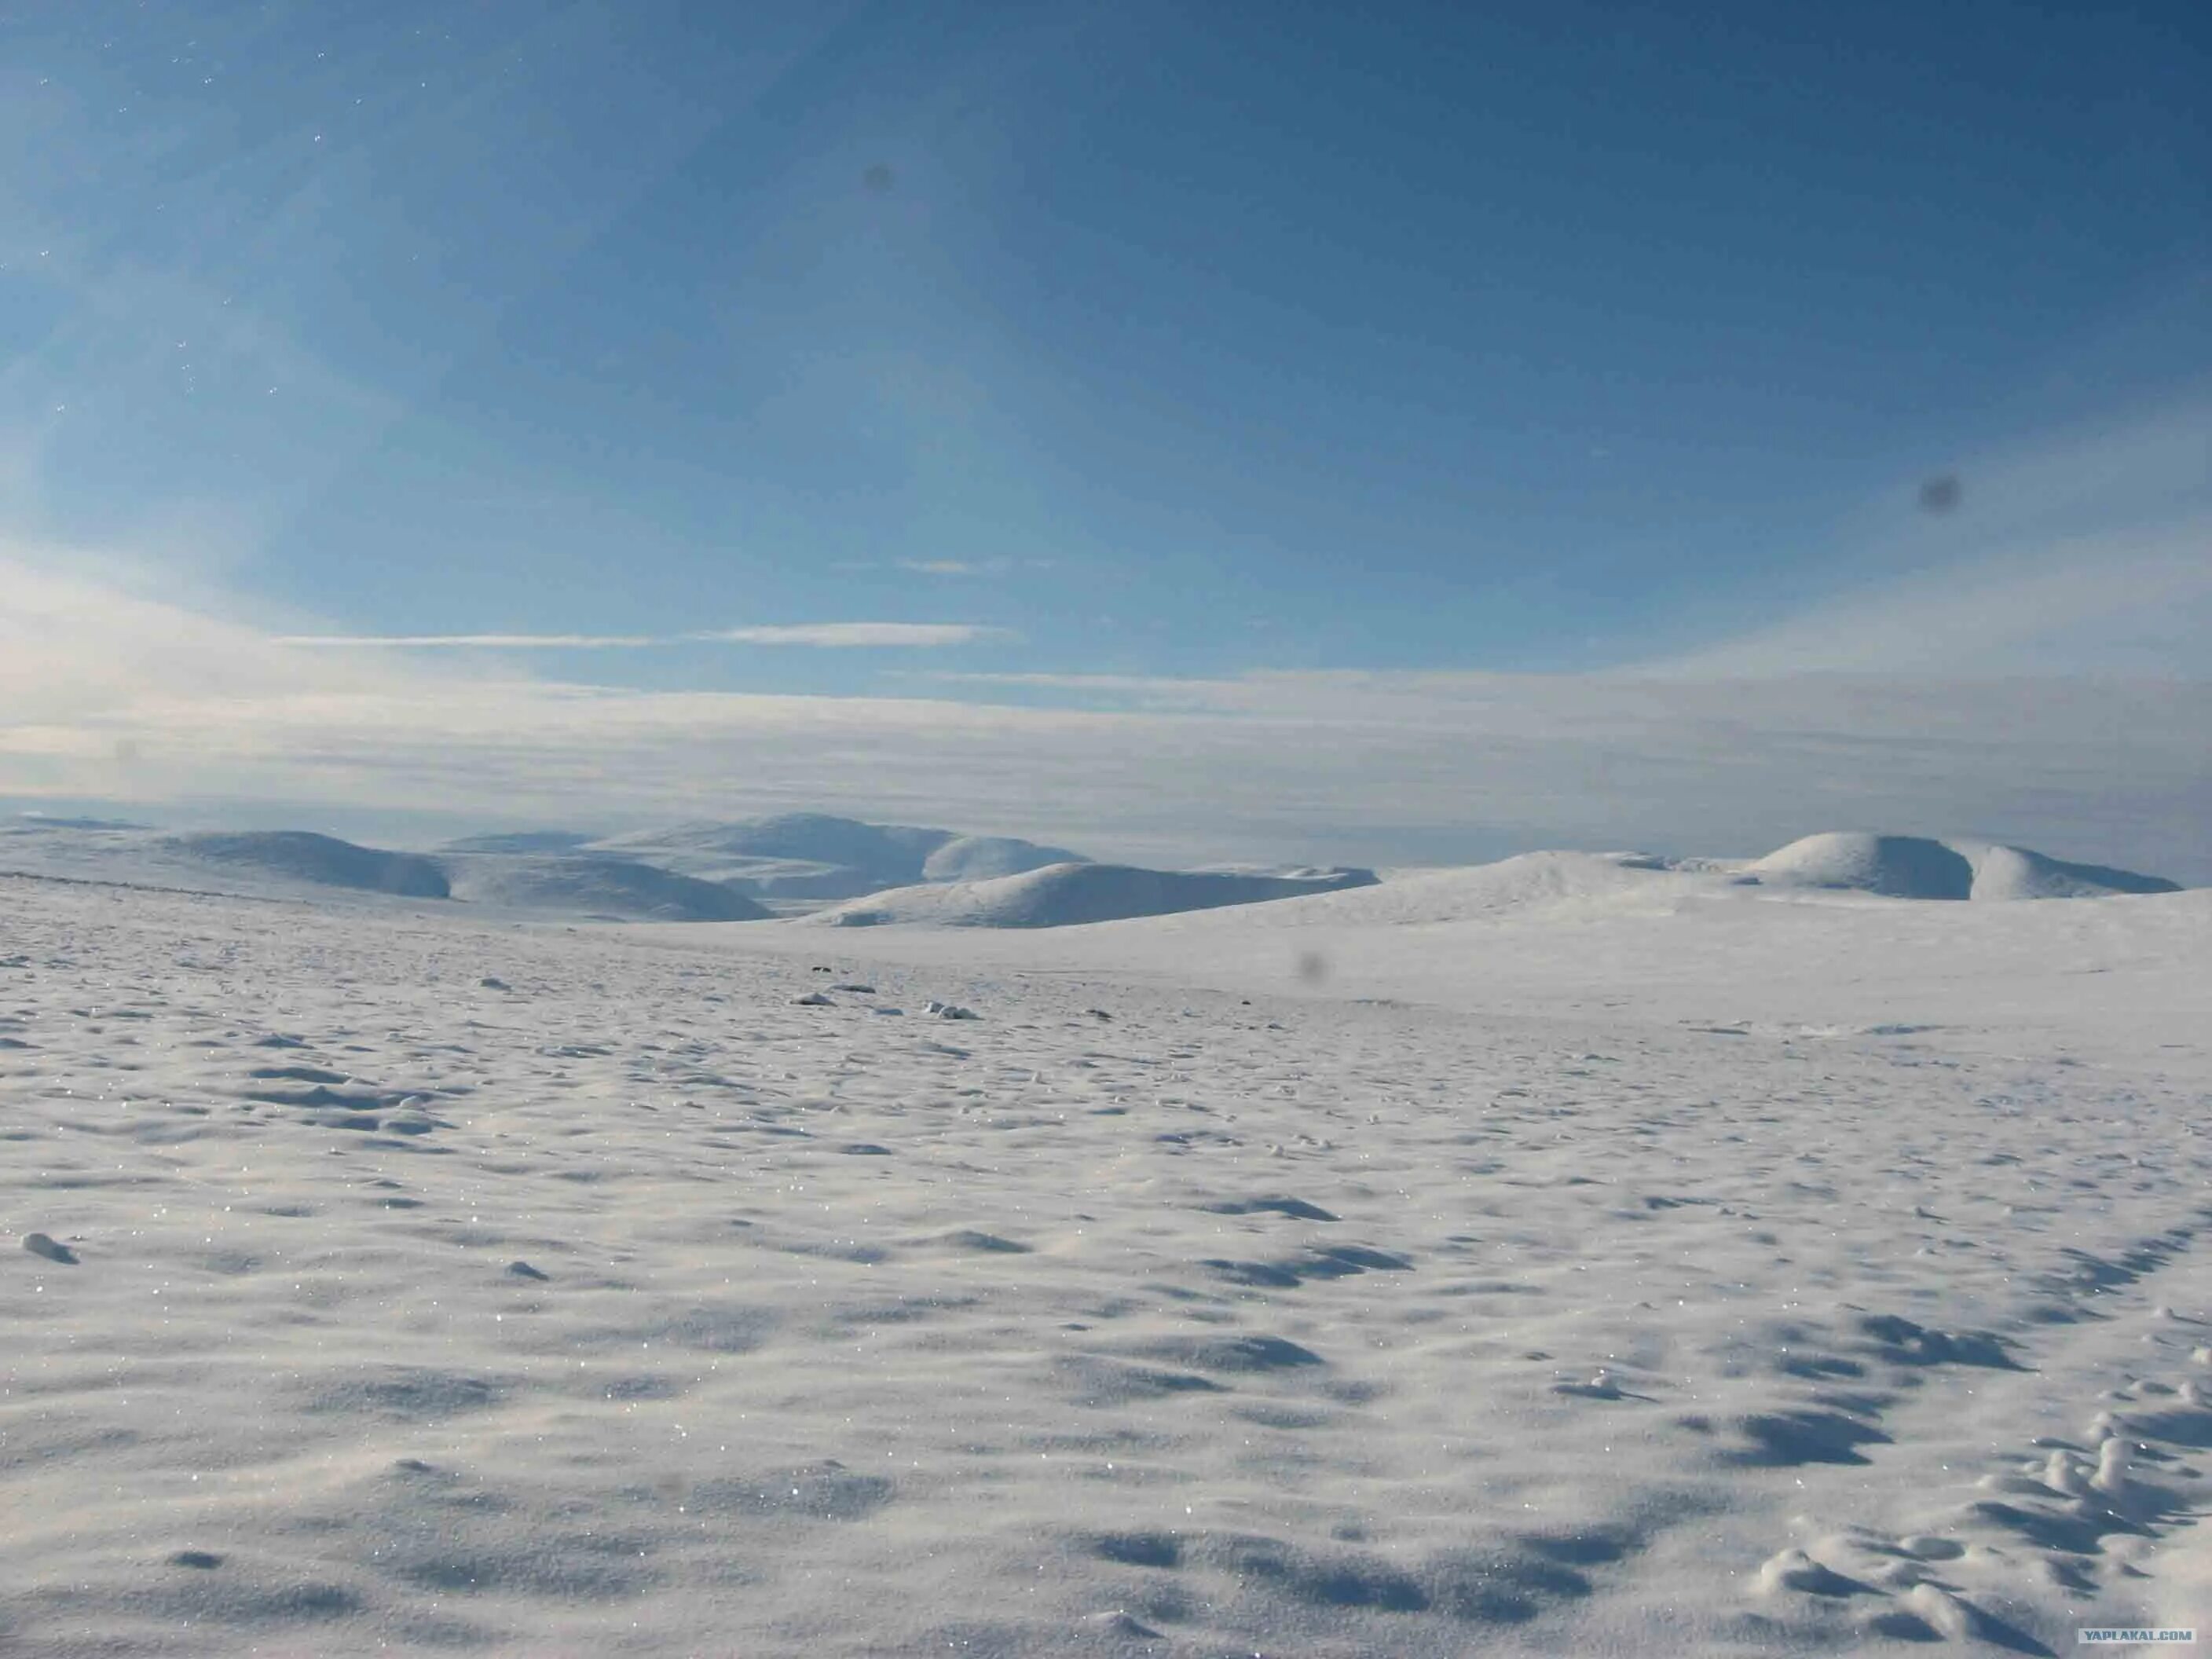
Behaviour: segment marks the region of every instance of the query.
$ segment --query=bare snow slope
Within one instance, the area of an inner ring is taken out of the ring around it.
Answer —
[[[1371,871],[1346,871],[1305,878],[1166,872],[1096,863],[1068,863],[998,878],[905,887],[860,898],[817,912],[803,920],[808,925],[851,927],[904,923],[966,927],[1048,928],[1284,899],[1375,883]]]
[[[2173,883],[1988,843],[1948,843],[1923,838],[1839,833],[1808,837],[1760,860],[1669,860],[1637,853],[1534,852],[1480,866],[1395,872],[1378,884],[1371,871],[1321,872],[1297,877],[1139,871],[1103,864],[1042,870],[1011,879],[880,892],[816,913],[808,921],[836,926],[910,924],[944,927],[1030,927],[1080,925],[1272,901],[1253,924],[1261,928],[1425,927],[1474,921],[1559,921],[1671,911],[1699,898],[1744,897],[1743,889],[1771,887],[1777,898],[1850,894],[1918,899],[2081,897],[2179,891]],[[1245,926],[1241,918],[1217,925],[1236,933]]]
[[[1917,905],[1847,893],[1731,888],[1712,872],[1552,865],[1465,880],[1458,920],[1423,920],[1402,886],[1048,932],[515,927],[453,907],[253,901],[0,878],[0,1649],[27,1654],[976,1655],[1377,1656],[2071,1652],[2081,1625],[2195,1620],[2212,1482],[2211,893],[2029,905]],[[981,1017],[923,1020],[932,998]]]
[[[2121,1055],[2162,1042],[2166,1030],[2205,1022],[2212,1006],[2195,970],[2212,935],[2212,890],[2013,906],[1919,902],[1855,891],[1747,882],[1741,869],[1695,860],[1674,864],[1639,855],[1547,853],[1474,867],[1389,874],[1379,884],[1311,896],[1053,930],[879,927],[865,947],[878,958],[963,965],[972,971],[1110,972],[1155,981],[1432,1006],[1485,1016],[1556,1012],[1802,1033],[1940,1025],[1952,1042],[2002,1045],[2037,1029],[2069,1030]],[[823,948],[807,925],[747,931],[746,948],[799,956]]]

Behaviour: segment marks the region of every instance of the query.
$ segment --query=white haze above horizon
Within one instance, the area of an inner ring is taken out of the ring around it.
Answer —
[[[623,667],[654,641],[609,635],[609,651],[562,659],[608,672],[552,675],[526,638],[331,646],[325,620],[279,611],[228,586],[204,560],[14,542],[0,548],[0,796],[19,810],[119,809],[173,822],[297,824],[402,839],[531,824],[611,830],[667,820],[807,809],[1065,842],[1095,855],[1181,864],[1228,858],[1413,865],[1474,861],[1547,846],[1753,856],[1809,832],[1843,827],[1999,839],[2069,857],[2212,884],[2212,690],[2197,653],[2212,602],[2212,520],[2195,509],[2189,457],[2211,452],[2212,418],[2202,404],[1990,466],[2016,485],[2026,516],[1948,543],[1950,558],[1929,564],[1870,539],[1856,577],[1790,617],[1698,648],[1592,673],[1259,668],[1199,676],[902,669],[878,673],[866,694],[806,695],[641,684]],[[776,652],[958,646],[962,630],[854,623],[714,631],[738,648]]]

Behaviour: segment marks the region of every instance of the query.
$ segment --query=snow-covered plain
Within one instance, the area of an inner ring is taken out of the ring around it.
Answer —
[[[2212,1624],[2201,1516],[2212,1498],[2212,892],[1971,905],[1739,884],[1727,871],[1554,854],[1238,908],[1032,933],[755,923],[567,927],[398,898],[200,896],[0,876],[0,1651],[29,1654],[1673,1655],[1973,1648],[2068,1653],[2086,1624]]]

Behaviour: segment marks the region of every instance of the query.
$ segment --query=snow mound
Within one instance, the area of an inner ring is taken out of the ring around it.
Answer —
[[[1036,928],[1070,926],[1279,900],[1375,883],[1371,871],[1346,871],[1307,879],[1153,871],[1129,866],[1066,862],[999,878],[903,887],[830,908],[805,919],[814,925],[854,927],[908,923],[947,927]]]
[[[2166,879],[2106,866],[2064,862],[2030,850],[1992,844],[1977,848],[1972,897],[1980,901],[2075,897],[2180,891],[2179,884]]]
[[[1991,843],[1858,832],[1829,832],[1805,837],[1747,866],[1747,872],[1773,884],[1861,891],[1901,898],[1950,901],[2096,896],[2177,891],[2176,883],[2103,866],[2069,864],[2029,850]]]
[[[921,876],[928,882],[955,882],[980,880],[1014,875],[1056,865],[1090,862],[1081,854],[1010,837],[964,836],[953,838],[931,852],[922,865]]]
[[[1749,872],[1778,884],[1862,891],[1896,897],[1935,900],[1967,900],[1972,895],[1974,872],[1972,861],[1945,843],[1928,838],[1855,832],[1831,832],[1806,836],[1751,864]]]
[[[583,855],[455,854],[444,860],[453,897],[473,902],[527,909],[670,921],[721,921],[760,920],[770,914],[763,906],[728,886],[629,861]]]
[[[451,895],[446,874],[437,861],[427,856],[371,848],[317,833],[299,831],[257,831],[185,835],[168,839],[167,847],[188,860],[297,882],[421,898],[446,898]]]

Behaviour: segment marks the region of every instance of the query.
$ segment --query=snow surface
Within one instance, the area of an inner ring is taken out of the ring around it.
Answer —
[[[2212,892],[1980,906],[1742,884],[1727,869],[1555,854],[1284,902],[1054,930],[522,925],[448,902],[178,895],[73,879],[0,878],[0,1648],[27,1654],[1462,1655],[2070,1652],[2084,1624],[2209,1622],[2201,1522],[2212,1496]]]

